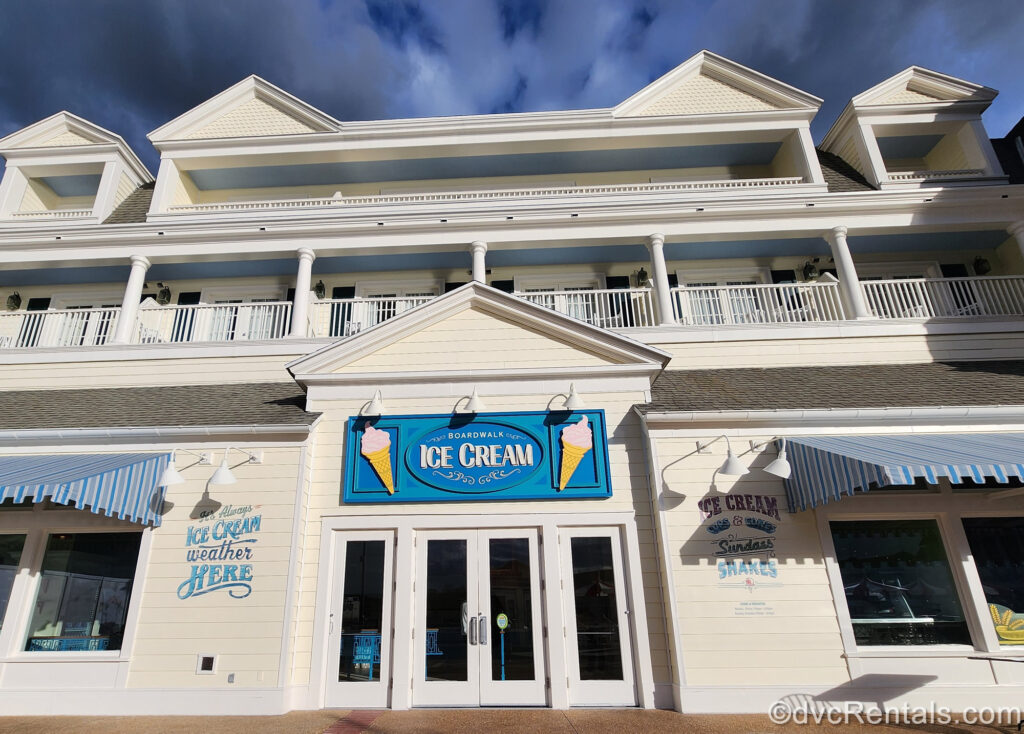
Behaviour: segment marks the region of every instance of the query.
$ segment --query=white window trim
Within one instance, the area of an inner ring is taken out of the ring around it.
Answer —
[[[527,289],[543,288],[553,291],[562,290],[566,288],[591,287],[596,290],[602,290],[606,288],[605,273],[591,273],[567,272],[518,276],[514,276],[514,291],[518,293],[523,292]]]
[[[64,309],[82,306],[101,308],[105,304],[113,304],[119,308],[124,297],[124,290],[100,289],[89,290],[58,292],[51,295],[50,309]]]
[[[1024,516],[1024,506],[1016,499],[996,500],[999,504],[979,503],[979,497],[988,494],[983,490],[955,494],[948,482],[944,480],[939,484],[939,493],[928,493],[928,510],[921,510],[920,492],[908,492],[893,496],[882,496],[870,493],[845,498],[834,504],[830,503],[817,510],[818,529],[827,573],[832,591],[845,653],[848,658],[976,657],[981,656],[1024,657],[1024,650],[1000,645],[988,611],[988,604],[961,521],[965,517],[1003,517]],[[843,591],[843,585],[829,525],[830,521],[908,520],[931,519],[937,522],[955,585],[972,640],[972,645],[870,646],[860,646],[856,644],[851,620]]]
[[[930,260],[928,261],[868,262],[856,262],[855,267],[859,277],[879,277],[886,279],[908,275],[915,275],[923,272],[923,277],[930,278],[941,277],[941,270],[937,261]]]
[[[396,297],[404,297],[409,292],[426,292],[432,290],[434,295],[440,295],[443,284],[441,280],[434,278],[421,278],[419,279],[372,280],[357,281],[355,285],[356,297],[361,298],[370,297],[366,294],[395,292]]]
[[[283,286],[257,285],[236,285],[234,286],[212,286],[202,289],[200,297],[200,304],[214,304],[218,301],[240,299],[246,303],[251,302],[253,298],[261,299],[270,298],[279,301],[284,301],[288,289]]]
[[[123,663],[131,659],[141,608],[142,593],[152,545],[153,529],[126,521],[102,516],[82,509],[48,510],[40,502],[31,511],[15,512],[0,512],[0,534],[25,534],[19,572],[12,587],[6,618],[0,631],[0,663],[25,663],[98,662]],[[24,651],[25,639],[40,578],[39,571],[49,535],[60,533],[93,533],[97,532],[139,532],[141,536],[135,575],[127,612],[121,649],[112,651],[74,652]]]
[[[759,284],[770,283],[770,270],[764,267],[756,266],[746,266],[744,267],[704,267],[677,269],[676,274],[680,286],[693,283],[714,282],[724,285],[726,281],[741,281],[752,280]]]

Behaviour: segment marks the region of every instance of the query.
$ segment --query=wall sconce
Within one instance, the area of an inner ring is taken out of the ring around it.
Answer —
[[[157,283],[159,289],[156,298],[157,303],[161,305],[166,305],[170,303],[171,299],[171,289],[163,283]]]
[[[983,276],[991,272],[991,263],[986,258],[979,256],[974,259],[973,266],[976,275]]]
[[[320,300],[324,299],[326,295],[326,287],[322,280],[319,280],[314,287],[314,294],[317,299]]]
[[[713,443],[721,439],[725,439],[727,443],[727,458],[716,472],[724,475],[739,476],[749,473],[749,468],[740,461],[732,449],[729,437],[724,434],[704,444],[697,442],[697,453],[707,453],[706,449]]]
[[[792,469],[790,464],[787,459],[784,436],[781,440],[781,446],[779,450],[777,458],[768,464],[764,469],[764,471],[775,476],[785,479],[791,475]]]
[[[636,282],[637,287],[644,287],[649,281],[649,275],[645,268],[641,267],[638,271],[635,271],[634,275]]]
[[[248,460],[243,464],[258,464],[262,463],[262,455],[258,452],[251,452],[240,449],[230,447],[225,450],[223,459],[218,468],[208,481],[209,484],[216,485],[224,485],[237,483],[237,479],[228,465],[228,453],[233,450],[246,454]]]
[[[372,398],[360,411],[360,415],[366,417],[378,417],[382,415],[384,406],[383,405],[381,391],[377,390]]]
[[[16,290],[7,298],[6,305],[7,310],[14,311],[21,307],[22,299],[20,295]]]
[[[571,383],[568,394],[559,393],[554,395],[549,401],[547,405],[547,410],[552,411],[552,404],[560,398],[564,398],[563,406],[564,410],[573,411],[580,410],[585,407],[584,401],[576,390],[574,383]]]
[[[186,481],[176,469],[175,464],[177,453],[186,453],[198,458],[194,465],[209,465],[211,462],[209,453],[201,453],[183,449],[172,449],[170,461],[157,482],[157,486],[169,486],[182,484]]]
[[[815,257],[814,261],[808,260],[804,265],[802,269],[804,280],[812,280],[819,275],[819,270],[815,264],[819,259]]]
[[[484,401],[479,396],[477,388],[474,386],[472,393],[468,398],[468,401],[465,406],[463,412],[474,414],[487,410]],[[458,406],[461,401],[466,399],[465,395],[456,402],[455,412],[459,412]]]

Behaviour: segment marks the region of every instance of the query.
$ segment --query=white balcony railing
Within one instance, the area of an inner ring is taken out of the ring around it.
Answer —
[[[947,180],[983,177],[985,173],[983,169],[964,169],[960,170],[929,170],[894,172],[887,172],[888,181],[895,182],[910,182],[934,180]]]
[[[90,207],[89,209],[66,209],[44,210],[19,211],[10,213],[12,217],[18,219],[63,219],[89,217],[93,215],[93,211]]]
[[[141,307],[131,339],[132,343],[139,344],[269,340],[284,338],[289,332],[292,302],[253,302],[226,304],[163,306]]]
[[[90,308],[0,313],[0,348],[64,347],[93,346],[104,345],[113,336],[120,308]]]
[[[437,296],[381,297],[319,300],[311,304],[309,320],[309,336],[314,337],[339,337],[350,336],[434,299]]]
[[[606,328],[650,327],[657,324],[654,313],[653,301],[650,289],[603,289],[599,290],[572,290],[517,292],[516,296],[595,326]]]
[[[955,278],[924,278],[865,281],[861,283],[867,304],[875,316],[885,319],[928,318],[969,318],[1007,316],[1024,316],[1024,276],[987,276]]]
[[[309,208],[326,208],[433,203],[454,203],[525,198],[685,192],[693,192],[785,187],[804,183],[802,177],[775,177],[771,178],[625,184],[594,186],[533,187],[520,189],[421,192],[345,197],[336,195],[332,197],[263,200],[174,205],[167,207],[170,213],[236,212],[262,210]]]
[[[675,320],[680,324],[690,326],[760,325],[839,321],[845,318],[837,282],[817,282],[813,283],[718,286],[685,286],[673,288],[671,292]]]

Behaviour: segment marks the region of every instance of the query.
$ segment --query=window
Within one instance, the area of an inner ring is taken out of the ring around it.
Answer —
[[[2,628],[15,577],[18,572],[21,554],[25,539],[25,535],[16,535],[12,534],[6,535],[0,534],[0,630]]]
[[[140,533],[67,533],[49,535],[40,569],[37,590],[25,646],[25,651],[83,651],[120,650],[122,642],[133,581],[135,576],[141,537]]]
[[[987,609],[1001,645],[1024,645],[1024,517],[1006,517],[1002,518],[964,518],[962,522],[984,592]]]
[[[870,521],[830,522],[830,528],[856,642],[860,645],[903,645],[970,644],[971,640],[938,527],[935,520],[901,520],[897,521]]]

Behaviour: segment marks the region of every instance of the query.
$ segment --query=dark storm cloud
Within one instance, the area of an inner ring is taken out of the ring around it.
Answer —
[[[642,0],[287,0],[7,0],[0,25],[0,136],[66,108],[122,135],[153,169],[156,156],[144,135],[254,72],[340,120],[348,120],[613,106],[704,47],[826,99],[813,130],[819,140],[849,98],[914,63],[1000,89],[1002,94],[984,118],[991,134],[1002,135],[1024,112],[1023,51],[1024,19],[1019,0],[863,0]]]

